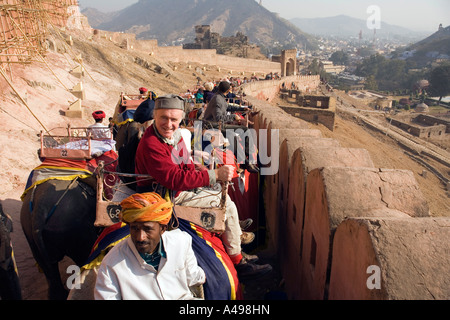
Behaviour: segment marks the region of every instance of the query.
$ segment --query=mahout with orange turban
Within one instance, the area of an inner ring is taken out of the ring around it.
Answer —
[[[164,199],[158,194],[153,192],[147,193],[136,193],[123,200],[121,203],[122,210],[121,215],[122,221],[127,223],[136,222],[147,222],[151,221],[160,223],[162,225],[167,225],[170,221],[173,210],[173,205],[171,202]]]

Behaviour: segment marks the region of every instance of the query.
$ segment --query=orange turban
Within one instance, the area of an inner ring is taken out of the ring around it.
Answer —
[[[158,222],[162,225],[167,225],[172,217],[173,205],[171,202],[164,199],[157,193],[149,192],[151,193],[137,193],[125,199],[121,202],[122,212],[122,221],[129,223],[134,222]]]

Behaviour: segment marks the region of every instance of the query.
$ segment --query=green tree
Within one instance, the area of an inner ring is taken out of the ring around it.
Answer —
[[[330,59],[334,64],[335,65],[346,65],[348,64],[349,58],[347,54],[343,51],[336,51],[331,55]]]
[[[415,83],[420,75],[416,73],[412,74],[408,73],[410,66],[406,61],[398,59],[388,59],[378,53],[363,60],[357,67],[355,74],[366,78],[370,77],[371,87],[378,87],[379,90],[390,91],[397,91],[411,88],[413,83]]]
[[[365,85],[366,89],[373,90],[378,90],[378,84],[374,76],[373,75],[369,75],[366,79]]]
[[[378,54],[375,54],[363,60],[361,64],[359,64],[356,70],[356,75],[360,76],[367,77],[371,75],[376,77],[377,76],[379,67],[387,60],[384,57]]]
[[[358,52],[359,56],[363,57],[366,58],[364,57],[369,57],[374,54],[374,50],[368,47],[363,47],[358,50]]]
[[[441,102],[442,98],[450,93],[450,65],[443,65],[435,68],[431,71],[429,80],[431,93],[434,95],[439,96],[439,103]]]
[[[318,61],[319,60],[315,58],[309,66],[308,68],[310,72],[314,75],[316,75],[320,74],[320,66]]]

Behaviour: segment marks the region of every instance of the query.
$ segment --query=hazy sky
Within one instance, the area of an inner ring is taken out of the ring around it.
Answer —
[[[329,17],[343,14],[365,20],[371,16],[372,12],[367,13],[367,9],[371,6],[377,6],[381,15],[381,21],[391,24],[406,27],[412,30],[421,31],[437,31],[439,24],[442,23],[444,27],[450,26],[450,0],[262,0],[263,6],[273,12],[278,12],[284,19],[301,18]],[[81,8],[92,7],[104,12],[116,11],[138,2],[138,0],[78,0]]]

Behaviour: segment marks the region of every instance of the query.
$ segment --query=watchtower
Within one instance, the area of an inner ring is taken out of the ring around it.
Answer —
[[[295,49],[291,49],[289,50],[283,50],[281,53],[281,75],[282,77],[287,76],[297,75],[297,50]]]

